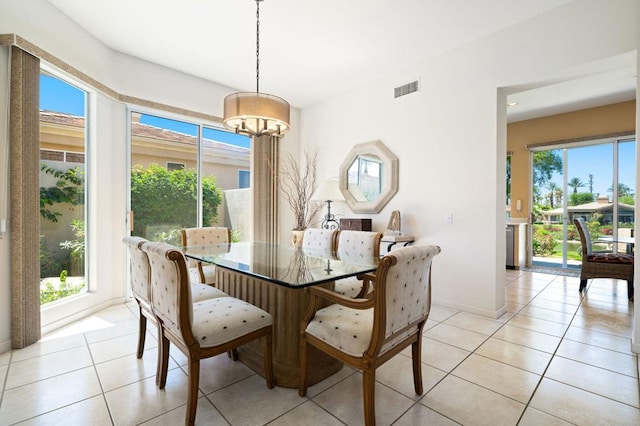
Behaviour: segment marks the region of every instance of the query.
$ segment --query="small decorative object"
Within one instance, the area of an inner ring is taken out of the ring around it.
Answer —
[[[398,210],[394,210],[391,214],[387,229],[388,232],[385,232],[385,234],[400,234],[401,232],[401,220],[400,211]]]
[[[339,183],[336,179],[323,181],[318,187],[317,190],[313,193],[312,200],[319,201],[327,203],[327,213],[324,217],[321,226],[324,229],[328,229],[333,230],[341,228],[335,219],[335,215],[331,214],[331,202],[336,201],[344,201],[344,198],[339,188]]]
[[[322,208],[322,204],[313,202],[311,198],[317,187],[317,179],[316,179],[318,159],[317,149],[314,153],[304,152],[305,161],[303,166],[300,165],[293,155],[289,154],[283,160],[280,167],[280,187],[294,215],[294,231],[303,231],[309,227],[313,218]],[[293,237],[297,241],[302,245],[302,235]]]

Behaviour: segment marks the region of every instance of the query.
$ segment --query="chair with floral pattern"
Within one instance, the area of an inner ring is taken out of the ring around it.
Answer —
[[[375,425],[375,370],[410,345],[412,350],[414,390],[419,395],[423,393],[421,370],[421,354],[422,332],[430,311],[431,301],[431,267],[433,258],[440,253],[440,246],[412,246],[398,249],[382,258],[374,275],[368,274],[363,279],[375,281],[375,286],[371,298],[351,299],[322,287],[311,287],[307,289],[311,297],[301,328],[300,355],[300,373],[299,396],[305,396],[308,384],[309,360],[308,354],[312,346],[352,367],[362,371],[364,412],[365,425]],[[322,303],[333,303],[316,311]]]

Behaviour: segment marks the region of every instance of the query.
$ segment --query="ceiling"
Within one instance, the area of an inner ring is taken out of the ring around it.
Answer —
[[[260,3],[260,91],[281,96],[298,108],[309,106],[456,48],[564,5],[568,0],[326,0],[319,2],[296,0],[267,0]],[[82,0],[48,0],[96,38],[114,50],[243,91],[254,91],[256,86],[256,3],[250,0],[112,0],[99,2]],[[551,87],[548,80],[533,87],[509,88],[509,101],[517,97],[518,105],[507,110],[510,121],[546,115],[546,111],[560,112],[606,103],[603,99],[629,100],[635,98],[635,56],[614,64],[588,70],[577,70],[564,78],[556,76]]]

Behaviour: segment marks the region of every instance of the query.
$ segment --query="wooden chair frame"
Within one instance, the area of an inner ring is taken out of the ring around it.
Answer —
[[[190,286],[184,254],[177,250],[167,250],[166,258],[176,263],[179,278],[178,305],[178,327],[181,333],[177,334],[165,325],[165,321],[173,321],[154,308],[152,292],[152,308],[158,322],[159,368],[160,373],[157,379],[158,384],[161,389],[165,388],[168,372],[169,346],[171,341],[188,359],[188,392],[187,401],[186,424],[193,425],[195,421],[199,384],[200,360],[228,352],[251,341],[262,338],[262,348],[264,360],[264,372],[268,388],[273,388],[275,384],[272,365],[272,325],[267,326],[220,345],[208,347],[201,347],[198,341],[194,336],[192,331],[188,305],[191,301],[189,296]],[[163,244],[161,243],[147,243],[143,245],[143,249],[148,252],[152,244]]]
[[[385,339],[386,319],[386,279],[389,268],[397,263],[397,258],[390,254],[381,259],[375,274],[365,274],[362,280],[366,282],[375,282],[375,290],[373,295],[366,299],[353,299],[320,287],[311,287],[305,290],[310,294],[310,302],[301,325],[300,354],[301,369],[298,393],[301,397],[306,395],[308,384],[309,359],[308,355],[309,347],[313,346],[348,365],[362,371],[363,379],[363,397],[365,425],[375,425],[375,370],[410,345],[412,349],[412,359],[414,386],[416,394],[421,395],[423,390],[421,362],[422,334],[430,308],[426,310],[427,314],[397,331]],[[320,306],[321,299],[327,302],[337,304],[354,309],[374,309],[372,338],[369,346],[361,358],[347,354],[317,338],[304,332]],[[380,356],[381,350],[385,344],[403,334],[408,330],[417,326],[417,330]],[[429,269],[428,299],[431,300],[431,269]]]

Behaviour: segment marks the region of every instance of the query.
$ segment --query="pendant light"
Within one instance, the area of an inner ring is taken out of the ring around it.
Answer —
[[[260,32],[259,5],[262,0],[256,0],[256,92],[242,92],[231,94],[224,99],[224,106],[223,123],[225,127],[235,132],[252,136],[270,135],[280,137],[290,130],[290,108],[288,102],[279,97],[259,92],[259,36]]]

